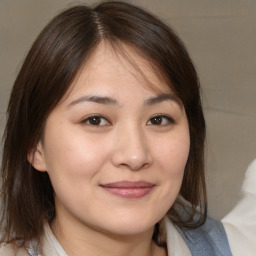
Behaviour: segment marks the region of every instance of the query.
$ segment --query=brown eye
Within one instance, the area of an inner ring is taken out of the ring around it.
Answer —
[[[96,117],[92,117],[88,119],[88,123],[91,125],[100,125],[101,121],[101,119],[102,118],[98,117],[94,116]]]
[[[103,117],[99,116],[92,116],[88,117],[84,120],[81,122],[84,123],[90,126],[105,126],[110,125],[109,121]]]
[[[174,123],[174,121],[171,117],[162,115],[159,115],[155,116],[151,118],[150,119],[147,123],[148,125],[161,126],[170,124]]]
[[[153,117],[151,120],[151,124],[154,125],[161,125],[163,120],[164,119],[160,116],[155,116],[157,117]]]

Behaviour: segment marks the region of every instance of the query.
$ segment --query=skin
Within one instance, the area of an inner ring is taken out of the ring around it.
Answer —
[[[67,253],[74,256],[91,255],[112,255],[124,256],[141,255],[166,255],[165,250],[155,245],[152,239],[154,225],[162,219],[174,202],[179,192],[188,155],[190,143],[188,123],[183,106],[171,90],[154,72],[147,62],[130,49],[126,49],[134,63],[139,67],[143,74],[136,71],[133,65],[123,57],[115,52],[105,44],[101,44],[80,71],[67,94],[49,115],[45,127],[44,136],[37,146],[32,163],[37,170],[48,172],[55,192],[56,218],[51,224],[51,228]],[[101,185],[119,181],[144,181],[152,183],[154,187],[144,196],[137,198],[126,198],[114,195],[105,190]],[[155,90],[149,89],[148,81],[155,86]]]

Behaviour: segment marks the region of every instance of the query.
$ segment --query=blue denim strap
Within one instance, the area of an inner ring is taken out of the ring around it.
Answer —
[[[191,252],[192,256],[232,256],[227,237],[226,233],[222,224],[220,221],[208,217],[205,222],[201,227],[194,229],[181,229],[177,227],[178,230],[185,241]]]

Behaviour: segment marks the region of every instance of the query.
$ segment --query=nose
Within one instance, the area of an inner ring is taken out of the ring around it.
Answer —
[[[149,167],[152,163],[152,157],[150,147],[147,140],[146,136],[143,131],[137,128],[130,128],[125,129],[120,129],[116,138],[112,157],[112,161],[114,165],[120,168],[126,168],[135,171],[143,169]]]

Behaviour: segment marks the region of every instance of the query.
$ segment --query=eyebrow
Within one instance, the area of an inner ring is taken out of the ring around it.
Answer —
[[[113,105],[120,106],[120,105],[116,99],[109,97],[101,96],[89,95],[87,96],[83,96],[71,102],[67,107],[73,106],[83,102],[91,102],[106,105]],[[182,104],[180,100],[176,95],[172,94],[165,93],[152,97],[151,97],[146,100],[145,101],[143,105],[146,106],[150,106],[161,103],[165,101],[171,101],[176,102],[180,107]]]
[[[165,93],[163,94],[158,95],[154,97],[152,97],[150,98],[145,101],[144,105],[148,106],[152,106],[153,105],[158,104],[165,101],[172,101],[176,102],[180,107],[182,105],[181,101],[175,94],[171,94]]]
[[[92,102],[101,104],[106,105],[118,105],[119,107],[118,101],[114,99],[109,97],[95,96],[83,96],[71,102],[68,106],[68,107],[84,102]]]

